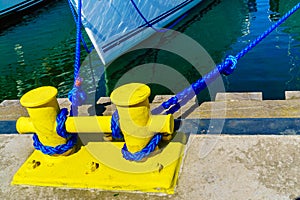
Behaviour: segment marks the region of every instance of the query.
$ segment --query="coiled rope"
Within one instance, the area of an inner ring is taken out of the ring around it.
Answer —
[[[55,147],[47,146],[43,145],[38,138],[37,134],[34,134],[33,137],[33,141],[34,141],[33,145],[36,150],[40,150],[41,151],[45,154],[50,155],[58,154],[62,154],[71,149],[72,149],[77,142],[77,138],[78,138],[77,134],[68,134],[65,128],[65,122],[67,118],[68,111],[66,108],[62,108],[56,119],[57,124],[56,131],[58,134],[60,136],[66,139],[68,141],[64,144],[62,144]]]
[[[142,150],[135,153],[133,153],[129,152],[127,148],[126,143],[124,145],[122,149],[122,153],[123,157],[127,160],[134,161],[139,161],[148,156],[153,152],[158,144],[161,140],[162,136],[162,134],[155,134],[150,141]]]

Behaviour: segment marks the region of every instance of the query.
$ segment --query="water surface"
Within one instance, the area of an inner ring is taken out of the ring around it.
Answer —
[[[44,85],[52,85],[58,88],[60,97],[65,97],[73,85],[73,70],[76,28],[67,1],[54,1],[48,5],[22,17],[22,20],[10,26],[1,25],[0,36],[0,82],[1,86],[0,95],[0,101],[4,99],[17,99],[31,89]],[[247,1],[239,0],[218,0],[216,1],[205,1],[190,12],[174,29],[183,33],[192,38],[204,47],[216,63],[220,63],[227,54],[235,55],[249,43],[262,33],[299,1],[293,0],[251,0]],[[300,10],[283,24],[238,62],[237,68],[233,74],[223,78],[225,89],[230,92],[253,91],[262,91],[265,99],[283,99],[285,90],[300,90]],[[198,73],[195,73],[189,63],[165,51],[153,50],[127,55],[117,61],[113,65],[106,69],[106,87],[102,85],[100,67],[91,73],[90,79],[85,81],[88,83],[87,90],[92,96],[96,86],[101,95],[110,93],[118,79],[132,67],[148,62],[162,63],[172,67],[188,77],[190,83],[200,78]],[[153,93],[169,93],[169,89],[153,84]],[[201,98],[206,99],[210,98],[207,92],[204,92]],[[82,49],[82,60],[86,57],[86,53]],[[97,55],[92,57],[97,60]],[[104,87],[106,92],[101,91]]]

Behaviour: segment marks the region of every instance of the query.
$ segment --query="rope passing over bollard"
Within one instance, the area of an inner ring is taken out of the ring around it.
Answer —
[[[67,139],[67,142],[64,144],[59,145],[55,147],[47,146],[42,144],[39,139],[36,133],[35,135],[34,133],[33,138],[34,143],[33,144],[36,150],[40,150],[41,151],[45,154],[50,155],[58,154],[62,154],[73,148],[77,142],[78,136],[77,134],[69,134],[66,130],[65,126],[65,122],[67,118],[68,112],[66,108],[63,108],[59,113],[57,116],[56,120],[57,124],[56,130],[58,135],[62,137]]]

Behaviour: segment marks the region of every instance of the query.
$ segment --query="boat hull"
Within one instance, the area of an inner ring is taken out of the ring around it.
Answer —
[[[1,1],[0,4],[0,18],[3,18],[19,12],[26,10],[43,2],[45,2],[45,0],[9,0],[5,1]]]
[[[84,27],[98,54],[104,64],[108,64],[144,40],[148,38],[158,30],[166,26],[184,14],[203,0],[183,0],[163,1],[155,0],[136,1],[137,8],[135,8],[131,1],[115,0],[117,1],[101,1],[101,4],[93,2],[93,4],[89,3],[88,0],[82,0],[82,19]],[[71,0],[72,4],[77,6],[77,1]]]

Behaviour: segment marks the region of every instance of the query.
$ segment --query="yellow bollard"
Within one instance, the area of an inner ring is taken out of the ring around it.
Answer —
[[[57,89],[53,87],[49,86],[46,86],[34,89],[26,93],[20,100],[21,105],[25,107],[28,111],[29,117],[20,117],[17,121],[16,128],[19,133],[36,133],[40,141],[44,146],[49,146],[54,147],[67,143],[66,139],[58,135],[56,131],[56,118],[60,110],[56,97],[57,93]],[[99,117],[68,117],[65,123],[66,129],[67,132],[72,133],[87,132],[85,133],[107,132],[111,132],[110,126],[111,116],[103,116]],[[72,151],[72,149],[62,154],[63,155],[69,155]]]
[[[142,150],[150,141],[156,132],[165,133],[173,133],[174,125],[174,120],[172,115],[159,115],[151,116],[148,98],[150,94],[150,88],[146,85],[138,83],[131,83],[117,88],[111,95],[112,102],[116,104],[120,119],[120,127],[124,135],[124,137],[128,150],[132,153]],[[57,89],[49,86],[45,86],[30,91],[23,96],[20,101],[23,106],[26,107],[30,117],[20,117],[17,122],[17,131],[21,133],[36,132],[41,143],[46,146],[50,146],[54,147],[66,143],[66,139],[59,136],[56,131],[56,118],[60,108],[56,99]],[[111,133],[110,124],[111,116],[85,116],[83,117],[68,117],[65,123],[66,131],[70,133],[96,133],[100,132],[107,133]]]
[[[59,111],[59,106],[57,100],[56,101],[57,89],[50,86],[45,86],[38,88],[34,89],[26,93],[20,100],[21,105],[26,108],[30,117],[29,118],[25,117],[20,117],[17,122],[16,128],[19,133],[30,132],[35,132],[38,136],[41,143],[46,146],[50,146],[54,147],[58,145],[64,144],[66,143],[66,139],[59,136],[56,132],[56,118]]]
[[[111,94],[111,98],[112,102],[116,105],[118,111],[119,117],[120,127],[124,136],[125,141],[128,149],[131,153],[137,152],[143,149],[149,142],[152,138],[156,132],[167,133],[173,133],[174,125],[174,120],[171,114],[167,115],[163,115],[151,116],[150,111],[150,107],[148,98],[150,95],[150,89],[147,85],[139,83],[131,83],[122,86],[114,90]]]

